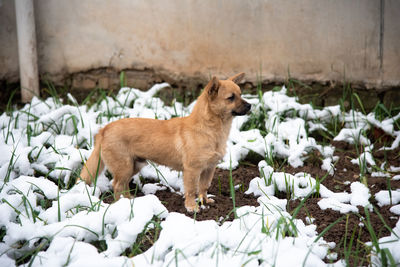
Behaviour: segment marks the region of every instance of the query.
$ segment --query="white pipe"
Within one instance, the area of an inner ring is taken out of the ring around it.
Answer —
[[[34,11],[33,0],[15,0],[16,16],[17,32],[18,44],[19,64],[20,74],[21,92],[22,102],[29,102],[32,98],[35,95],[39,96],[39,84],[38,75],[37,54],[36,37]]]

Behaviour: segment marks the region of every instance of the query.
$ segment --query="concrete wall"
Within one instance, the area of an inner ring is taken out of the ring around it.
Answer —
[[[248,81],[255,81],[261,71],[263,80],[280,81],[288,78],[288,69],[292,77],[303,80],[329,81],[334,80],[342,81],[345,73],[347,81],[363,84],[368,87],[380,88],[400,85],[400,0],[305,0],[301,1],[285,0],[173,0],[167,1],[145,0],[84,1],[38,0],[35,4],[39,66],[40,74],[58,82],[70,74],[101,68],[111,68],[117,71],[124,69],[142,69],[149,68],[175,77],[188,76],[207,77],[212,74],[224,77],[240,71],[246,72]],[[14,81],[18,80],[18,68],[14,2],[10,0],[0,0],[0,79]]]

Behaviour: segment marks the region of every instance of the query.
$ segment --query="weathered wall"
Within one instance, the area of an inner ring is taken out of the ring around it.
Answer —
[[[56,81],[71,74],[100,68],[127,69],[139,70],[149,68],[174,76],[207,77],[214,74],[225,77],[239,71],[246,71],[248,80],[255,81],[261,71],[263,80],[285,80],[289,74],[296,79],[322,81],[343,80],[344,74],[348,81],[363,84],[368,87],[380,88],[400,85],[400,0],[307,0],[301,1],[279,0],[254,0],[250,1],[236,0],[175,0],[167,1],[145,0],[86,1],[74,0],[65,1],[41,0],[35,2],[39,65],[40,74]],[[18,80],[18,68],[14,2],[10,0],[0,0],[0,79]]]

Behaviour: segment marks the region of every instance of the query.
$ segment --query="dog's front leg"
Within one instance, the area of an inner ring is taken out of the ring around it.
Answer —
[[[204,170],[201,174],[200,176],[199,191],[199,198],[201,203],[203,204],[203,202],[208,203],[206,204],[214,203],[214,200],[207,197],[207,191],[211,184],[212,180],[214,176],[215,168],[215,166]]]
[[[184,179],[185,201],[185,207],[188,212],[198,212],[199,208],[195,200],[197,192],[198,192],[199,180],[200,175],[201,171],[197,169],[193,168],[184,168]]]

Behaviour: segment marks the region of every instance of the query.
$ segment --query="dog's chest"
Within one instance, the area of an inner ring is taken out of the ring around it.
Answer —
[[[219,154],[221,158],[220,158],[221,160],[224,155],[225,155],[226,151],[226,140],[224,143],[220,143],[216,144],[216,150],[215,148],[216,153],[218,153]]]
[[[210,153],[211,157],[210,156],[209,162],[213,164],[217,164],[224,156],[226,152],[226,146],[227,138],[227,134],[223,133],[221,135],[216,138],[214,143],[212,145],[213,149],[213,153]]]

